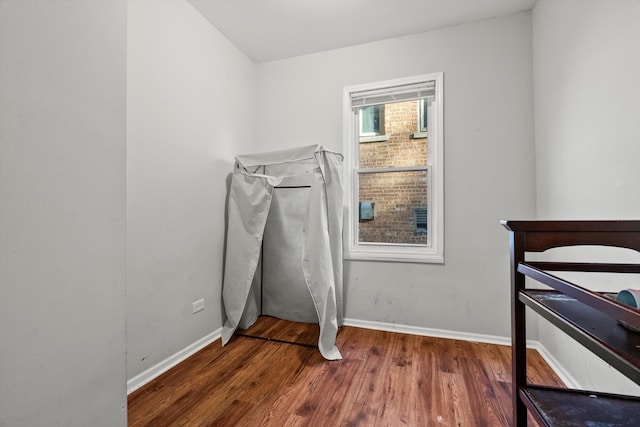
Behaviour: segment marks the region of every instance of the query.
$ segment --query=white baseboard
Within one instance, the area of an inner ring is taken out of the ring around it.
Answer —
[[[378,322],[345,318],[343,325],[368,329],[440,338],[454,339],[466,341],[511,346],[511,338],[491,335],[459,332],[455,331]],[[221,337],[221,328],[215,331],[186,347],[178,352],[127,381],[127,394],[131,393],[144,385]],[[527,340],[527,346],[537,350],[552,369],[569,388],[580,388],[579,384],[567,371],[546,349],[539,341]]]
[[[405,325],[392,324],[388,323],[350,319],[345,318],[343,325],[390,332],[395,332],[414,335],[425,336],[440,338],[454,339],[473,342],[478,342],[511,346],[511,341],[509,337],[505,337],[489,335],[459,332],[455,331],[420,327]]]
[[[222,328],[219,329],[209,334],[197,341],[174,354],[164,360],[132,378],[127,381],[127,394],[129,394],[141,387],[186,359],[208,345],[220,338],[221,334]]]
[[[540,342],[536,341],[532,347],[538,351],[539,353],[551,368],[558,376],[564,383],[566,387],[570,388],[579,389],[583,388],[578,382],[558,361]]]
[[[357,320],[355,319],[344,319],[344,325],[391,332],[395,332],[416,335],[467,341],[510,346],[511,344],[511,338],[498,336],[460,332],[456,331],[401,325],[379,322]],[[579,384],[557,360],[547,350],[539,341],[527,340],[527,347],[537,350],[550,367],[569,388],[581,388]]]

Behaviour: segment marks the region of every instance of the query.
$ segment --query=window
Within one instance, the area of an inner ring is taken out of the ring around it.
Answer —
[[[361,108],[359,116],[359,138],[360,142],[378,142],[385,141],[389,138],[385,134],[385,105],[369,105]]]
[[[344,89],[345,194],[348,206],[348,218],[345,225],[346,233],[345,258],[350,259],[443,263],[443,258],[443,100],[443,74],[434,74],[348,87]]]
[[[428,124],[427,111],[428,102],[425,98],[418,100],[418,117],[419,121],[418,128],[418,132],[427,132],[427,122]]]
[[[415,133],[413,134],[413,138],[426,138],[428,135],[427,131],[428,119],[428,112],[429,104],[432,100],[424,98],[417,101],[417,128]]]
[[[361,109],[360,120],[360,136],[374,136],[384,134],[384,105],[374,105],[370,106],[364,107]]]

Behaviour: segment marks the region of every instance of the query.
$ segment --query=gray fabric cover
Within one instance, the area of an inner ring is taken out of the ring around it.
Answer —
[[[228,206],[228,222],[223,297],[226,319],[222,329],[222,344],[226,345],[237,328],[246,329],[255,322],[260,312],[280,318],[303,322],[318,322],[320,327],[318,347],[324,358],[331,360],[342,359],[335,343],[338,328],[343,322],[342,246],[343,200],[342,173],[342,155],[326,150],[322,146],[313,145],[292,149],[237,157],[232,178]]]

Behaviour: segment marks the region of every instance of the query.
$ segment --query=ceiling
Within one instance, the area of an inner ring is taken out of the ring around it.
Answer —
[[[255,62],[263,62],[334,49],[390,38],[419,33],[439,28],[513,13],[531,9],[536,0],[187,0],[239,49]]]

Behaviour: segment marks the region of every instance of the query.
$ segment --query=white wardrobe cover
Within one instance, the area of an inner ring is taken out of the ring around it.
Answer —
[[[342,155],[329,151],[318,145],[313,145],[289,150],[238,156],[233,172],[228,205],[228,223],[223,294],[223,300],[226,318],[222,331],[222,344],[226,345],[237,328],[246,329],[254,323],[261,311],[262,289],[258,269],[260,260],[296,257],[292,270],[300,270],[311,299],[320,328],[318,347],[321,354],[328,360],[342,359],[335,343],[338,328],[343,323],[342,242],[343,208]],[[298,203],[304,203],[299,228],[292,227],[285,239],[295,240],[299,253],[284,245],[270,245],[268,251],[282,251],[260,257],[267,222],[279,221],[278,233],[287,233],[287,209],[278,208],[272,216],[281,218],[267,220],[274,200],[274,188],[305,188],[304,196],[293,196]],[[279,305],[299,305],[294,297],[287,301],[287,293],[279,292]],[[308,315],[299,321],[307,321]],[[262,270],[270,266],[263,265]]]

